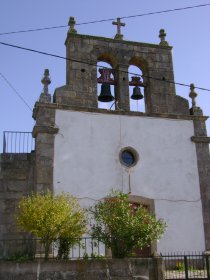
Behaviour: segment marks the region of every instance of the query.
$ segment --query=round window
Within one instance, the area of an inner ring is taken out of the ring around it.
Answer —
[[[134,149],[130,147],[125,147],[127,148],[122,149],[120,153],[120,162],[127,167],[131,167],[133,166],[137,163],[138,159],[138,154]]]

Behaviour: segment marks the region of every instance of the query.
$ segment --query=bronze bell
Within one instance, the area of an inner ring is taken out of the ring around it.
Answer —
[[[143,96],[141,92],[140,87],[136,86],[133,88],[133,93],[131,97],[131,99],[135,100],[139,100],[143,98]]]
[[[111,93],[111,91],[110,84],[106,83],[102,83],[101,88],[101,92],[99,96],[98,95],[98,100],[102,102],[109,102],[114,100],[114,98]]]

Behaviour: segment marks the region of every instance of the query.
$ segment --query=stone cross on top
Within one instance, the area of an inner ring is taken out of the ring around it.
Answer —
[[[117,18],[117,22],[112,21],[114,22],[112,22],[113,25],[117,25],[117,33],[114,38],[114,39],[121,40],[123,39],[123,35],[121,33],[121,26],[125,26],[125,23],[121,23],[120,18]]]

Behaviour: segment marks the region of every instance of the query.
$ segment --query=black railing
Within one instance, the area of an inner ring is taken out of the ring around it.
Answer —
[[[34,150],[34,146],[35,146],[33,137],[31,132],[24,132],[8,131],[4,131],[3,134],[3,153],[31,153],[32,150]]]
[[[45,257],[44,252],[44,246],[40,239],[35,239],[30,238],[26,239],[20,239],[0,240],[0,260],[18,260],[37,259]],[[105,247],[103,243],[96,239],[91,237],[84,237],[74,240],[77,244],[70,247],[70,251],[67,257],[69,259],[79,259],[100,258],[107,258]],[[49,259],[57,259],[58,257],[59,244],[58,240],[54,241],[50,247]]]
[[[201,254],[196,253],[192,254],[178,254],[172,253],[174,254],[166,254],[161,256],[164,258],[165,270],[165,279],[198,279],[196,280],[202,279],[206,279],[210,280],[210,269],[209,271],[210,263],[210,255],[199,253]]]

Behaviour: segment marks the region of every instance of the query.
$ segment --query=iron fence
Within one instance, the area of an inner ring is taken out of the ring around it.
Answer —
[[[44,258],[45,257],[44,250],[44,246],[40,239],[27,238],[23,239],[0,240],[0,260],[28,260]],[[78,259],[101,258],[107,258],[107,252],[104,244],[97,239],[90,237],[85,237],[73,240],[75,245],[70,246],[70,250],[68,256],[65,256],[65,258],[70,259]],[[51,243],[49,254],[49,259],[55,259],[59,258],[59,240],[56,240]]]
[[[206,279],[210,280],[210,269],[209,271],[210,263],[210,255],[199,253],[201,254],[196,253],[190,254],[178,254],[172,253],[174,254],[165,254],[161,256],[164,258],[165,270],[165,279],[194,279],[198,280],[202,279]]]
[[[26,132],[8,131],[4,131],[3,134],[3,153],[30,153],[33,149],[34,151],[35,144],[34,139],[31,132]]]
[[[201,253],[187,254],[174,254],[165,254],[160,256],[164,259],[164,276],[166,280],[178,279],[181,280],[202,280],[206,279],[210,280],[210,255]],[[24,239],[18,239],[0,240],[0,260],[7,260],[22,261],[38,259],[43,259],[45,256],[44,246],[40,239],[26,238]],[[61,258],[68,259],[97,259],[110,258],[111,254],[109,250],[107,250],[104,244],[97,239],[92,237],[84,237],[73,240],[74,245],[71,245],[68,254],[60,256]],[[51,245],[49,252],[49,259],[59,259],[59,240],[54,240]]]

